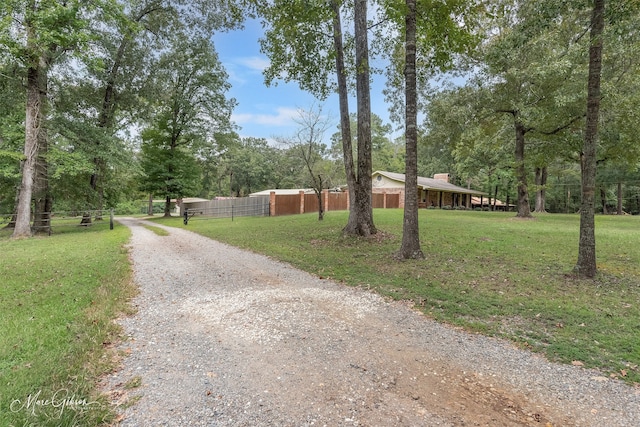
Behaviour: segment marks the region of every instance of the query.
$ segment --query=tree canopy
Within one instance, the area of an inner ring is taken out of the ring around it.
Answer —
[[[476,187],[516,208],[518,217],[527,218],[542,212],[580,212],[585,230],[594,228],[593,213],[640,213],[640,145],[635,134],[640,122],[640,3],[628,2],[544,0],[526,3],[509,0],[466,1],[462,0],[357,1],[145,0],[54,1],[8,0],[0,5],[0,211],[14,217],[15,237],[30,236],[33,227],[47,227],[46,213],[54,209],[89,211],[133,203],[152,194],[165,200],[183,196],[243,196],[266,188],[305,187],[323,188],[348,185],[352,209],[344,233],[366,236],[375,233],[371,197],[371,171],[379,169],[405,173],[410,187],[416,176],[447,172],[455,184]],[[244,137],[231,120],[235,101],[228,98],[229,80],[210,39],[214,32],[238,28],[247,16],[261,20],[265,31],[259,46],[270,61],[264,72],[265,83],[294,82],[321,101],[338,92],[340,129],[327,141],[300,137],[298,143],[279,146],[262,137]],[[370,78],[383,67],[388,82],[385,92],[393,124],[371,113]],[[416,194],[406,191],[405,254],[419,253]],[[595,257],[581,253],[576,272],[589,276],[595,274]],[[580,241],[593,252],[596,239],[584,234]],[[392,132],[404,129],[402,137],[392,139]]]

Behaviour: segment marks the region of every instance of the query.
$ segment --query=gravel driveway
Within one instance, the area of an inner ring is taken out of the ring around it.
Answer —
[[[120,346],[128,354],[119,371],[108,377],[106,386],[119,410],[121,426],[566,426],[640,426],[640,390],[579,367],[554,364],[502,341],[472,334],[431,321],[403,303],[389,301],[366,290],[351,288],[318,278],[261,255],[234,248],[184,230],[161,226],[170,231],[170,236],[159,236],[142,226],[143,220],[119,219],[132,230],[130,253],[140,294],[133,302],[138,309],[137,315],[120,320],[129,339]],[[133,388],[124,385],[142,383]]]

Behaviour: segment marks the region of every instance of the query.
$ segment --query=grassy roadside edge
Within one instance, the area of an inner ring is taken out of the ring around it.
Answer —
[[[122,356],[116,348],[123,338],[117,318],[134,313],[130,302],[137,292],[132,276],[132,271],[126,246],[130,238],[129,228],[117,225],[114,230],[108,230],[108,224],[101,223],[88,227],[62,224],[55,227],[53,236],[18,240],[0,238],[0,247],[7,254],[0,265],[4,269],[7,293],[0,301],[5,311],[1,316],[6,326],[2,342],[12,351],[0,352],[0,363],[9,370],[0,376],[4,390],[0,395],[0,424],[12,426],[60,426],[109,425],[116,416],[110,397],[103,392],[101,383],[105,376],[118,367]],[[13,277],[9,272],[8,264],[25,263]]]

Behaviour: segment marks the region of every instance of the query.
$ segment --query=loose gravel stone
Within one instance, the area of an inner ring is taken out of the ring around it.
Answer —
[[[404,303],[389,301],[366,290],[346,287],[311,275],[261,255],[244,251],[181,229],[160,226],[170,231],[170,236],[159,236],[142,226],[143,220],[119,219],[133,230],[129,250],[140,295],[133,300],[138,313],[120,321],[129,338],[120,347],[128,354],[119,370],[108,378],[104,389],[112,393],[124,426],[568,426],[640,427],[640,390],[581,367],[559,365],[500,340],[472,334],[429,320]],[[142,381],[140,388],[127,387],[136,377]]]

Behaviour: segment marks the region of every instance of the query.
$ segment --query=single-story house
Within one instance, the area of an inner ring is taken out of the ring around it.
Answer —
[[[486,196],[486,193],[469,188],[459,187],[449,182],[450,174],[436,174],[433,178],[417,177],[419,207],[423,208],[430,207],[437,207],[441,208],[447,206],[453,208],[463,206],[466,208],[472,208],[472,196]],[[372,189],[373,193],[384,193],[388,194],[396,192],[404,193],[405,183],[405,174],[382,171],[377,171],[372,174]]]
[[[492,209],[492,211],[495,206],[495,210],[504,211],[509,211],[516,206],[510,203],[508,204],[498,199],[477,197],[472,197],[472,207],[475,208]]]
[[[205,202],[209,200],[207,199],[196,197],[185,197],[183,198],[170,198],[171,208],[176,215],[181,215],[181,206],[188,204],[192,204],[198,202]],[[166,203],[166,199],[154,199],[150,201],[154,204],[162,204]]]
[[[277,195],[298,195],[301,191],[305,194],[315,194],[315,191],[312,189],[270,189],[256,192],[249,194],[249,197],[253,197],[268,196],[273,192]]]

